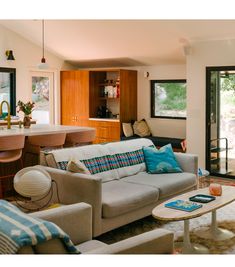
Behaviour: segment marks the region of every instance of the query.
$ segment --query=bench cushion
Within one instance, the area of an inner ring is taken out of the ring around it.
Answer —
[[[112,181],[102,184],[102,218],[108,218],[113,217],[130,212],[137,209],[145,206],[158,200],[159,190],[155,187],[145,185],[129,183],[123,182],[125,181]]]
[[[146,138],[152,141],[155,146],[157,147],[161,147],[170,143],[171,144],[173,148],[182,149],[182,145],[181,144],[184,140],[185,139],[175,138],[166,137],[152,136],[148,136],[144,138]],[[128,137],[122,136],[121,139],[123,141],[131,140],[135,139],[139,139],[140,137],[138,135],[134,135],[130,137]]]
[[[183,172],[185,173],[175,173],[153,174],[149,174],[145,172],[141,172],[133,176],[126,177],[121,179],[121,181],[134,184],[145,185],[151,186],[159,190],[159,199],[161,199],[175,195],[180,193],[196,185],[197,181],[197,178],[195,174],[189,173]]]

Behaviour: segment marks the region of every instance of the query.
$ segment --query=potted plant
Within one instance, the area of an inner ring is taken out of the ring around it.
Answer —
[[[30,116],[34,108],[35,104],[36,103],[28,101],[27,103],[23,103],[23,102],[19,100],[17,104],[18,109],[17,112],[18,112],[22,111],[24,114],[24,118],[23,122],[24,128],[29,128],[30,126],[30,122],[31,116]]]

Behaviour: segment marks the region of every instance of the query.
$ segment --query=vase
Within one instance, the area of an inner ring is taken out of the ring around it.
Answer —
[[[31,119],[29,115],[25,115],[24,118],[23,122],[24,128],[30,128],[31,123]]]

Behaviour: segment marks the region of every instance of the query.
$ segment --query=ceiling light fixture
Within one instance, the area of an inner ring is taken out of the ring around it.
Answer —
[[[44,20],[42,20],[42,55],[41,62],[42,63],[38,64],[38,68],[41,69],[47,69],[49,67],[47,63],[46,64],[46,60],[44,54],[44,36],[45,32],[44,27],[45,29],[44,24],[45,23]]]

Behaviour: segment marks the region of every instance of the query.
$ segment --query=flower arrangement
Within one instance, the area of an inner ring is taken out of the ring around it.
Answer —
[[[33,102],[28,101],[27,103],[23,103],[23,102],[19,100],[17,104],[17,108],[18,106],[19,108],[17,112],[23,111],[22,112],[26,115],[30,115],[32,112],[35,105],[35,103]]]

